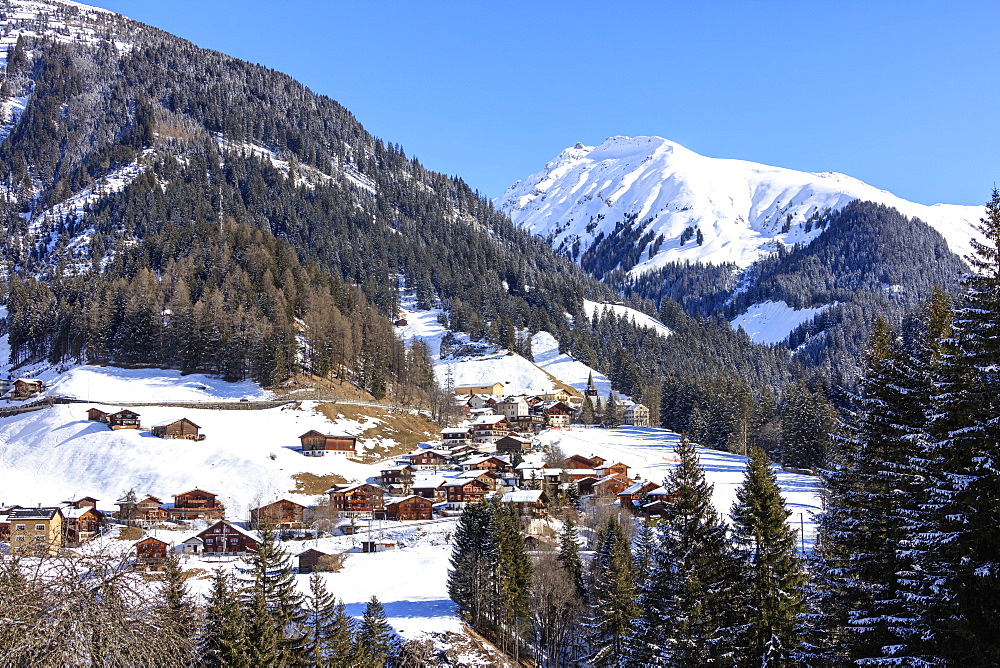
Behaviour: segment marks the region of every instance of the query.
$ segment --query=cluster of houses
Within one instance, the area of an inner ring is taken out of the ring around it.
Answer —
[[[176,420],[167,421],[153,426],[150,430],[153,436],[166,439],[205,440],[206,435],[200,432],[200,427],[187,418],[181,418]],[[141,430],[140,414],[127,409],[112,413],[109,413],[97,408],[93,407],[87,411],[88,420],[105,424],[112,430],[127,429]]]
[[[57,506],[41,507],[24,507],[17,505],[0,507],[0,541],[9,543],[11,555],[28,554],[54,554],[62,547],[77,547],[97,536],[105,524],[105,517],[96,507],[97,499],[89,496],[73,501],[66,501]]]

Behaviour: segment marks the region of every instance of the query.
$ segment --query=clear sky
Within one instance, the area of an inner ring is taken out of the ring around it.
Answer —
[[[843,172],[918,203],[982,204],[1000,178],[1000,84],[1000,1],[879,1],[650,0],[589,2],[330,0],[266,2],[255,0],[94,0],[97,4],[216,50],[288,73],[314,90],[342,102],[374,135],[399,144],[431,169],[460,176],[486,196],[497,197],[509,184],[539,170],[562,149],[575,143],[595,144],[612,135],[661,135],[707,156],[745,159],[799,170]]]

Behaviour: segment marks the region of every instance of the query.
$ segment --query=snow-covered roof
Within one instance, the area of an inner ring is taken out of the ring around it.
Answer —
[[[470,427],[455,427],[453,428],[445,428],[441,430],[441,434],[466,434],[470,431]]]
[[[621,492],[620,494],[627,495],[640,493],[646,485],[650,484],[652,481],[638,481]],[[654,489],[660,487],[660,485],[656,483],[652,483],[655,486]]]
[[[504,494],[501,500],[502,503],[538,503],[544,493],[542,490],[518,490],[516,491],[508,492]]]
[[[482,415],[477,418],[474,423],[474,426],[495,424],[496,423],[506,420],[506,417],[502,415]]]

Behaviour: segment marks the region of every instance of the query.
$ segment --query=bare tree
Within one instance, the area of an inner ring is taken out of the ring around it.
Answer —
[[[554,551],[539,553],[534,559],[531,598],[532,611],[531,622],[534,638],[537,664],[542,667],[553,667],[577,665],[576,659],[584,654],[582,635],[580,631],[585,607],[568,572],[557,559]]]

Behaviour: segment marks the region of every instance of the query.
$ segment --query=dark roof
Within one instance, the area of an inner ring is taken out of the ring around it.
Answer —
[[[9,514],[9,520],[29,520],[34,519],[51,520],[57,514],[61,514],[59,507],[43,507],[41,508],[19,508],[11,510]]]

